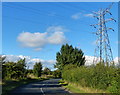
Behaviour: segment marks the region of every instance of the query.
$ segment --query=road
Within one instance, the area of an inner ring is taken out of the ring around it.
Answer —
[[[65,89],[60,86],[58,82],[60,79],[48,79],[50,80],[46,80],[39,82],[31,83],[20,87],[16,89],[10,93],[8,94],[11,95],[56,95],[54,94],[59,95],[69,95],[67,94],[71,95],[70,94],[67,90],[66,92]]]

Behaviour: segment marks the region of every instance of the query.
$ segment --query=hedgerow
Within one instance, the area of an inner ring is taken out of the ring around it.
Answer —
[[[105,66],[102,64],[98,64],[98,65],[91,67],[84,67],[86,66],[77,67],[70,65],[65,66],[62,72],[62,78],[67,81],[69,82],[73,82],[79,85],[83,86],[90,87],[98,89],[106,90],[113,93],[120,93],[120,68],[116,68],[111,66],[107,67],[109,66]],[[71,68],[72,67],[74,68]]]

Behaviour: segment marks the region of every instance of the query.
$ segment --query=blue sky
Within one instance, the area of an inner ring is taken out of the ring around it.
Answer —
[[[94,54],[96,35],[92,34],[92,32],[96,32],[96,29],[95,29],[89,25],[94,24],[98,23],[96,22],[98,21],[94,18],[90,16],[92,16],[92,11],[97,11],[101,8],[106,8],[112,3],[108,2],[77,2],[66,2],[60,3],[56,2],[25,2],[13,3],[15,2],[10,3],[4,2],[2,7],[3,11],[2,17],[3,23],[3,45],[2,53],[6,55],[20,55],[29,56],[33,58],[39,58],[45,60],[55,60],[56,58],[56,54],[60,49],[61,45],[67,42],[67,43],[71,44],[75,47],[82,49],[85,54],[86,55],[93,56]],[[109,22],[107,25],[115,30],[115,32],[108,31],[109,35],[112,49],[114,58],[118,56],[118,27],[117,22]],[[112,16],[113,17],[118,21],[118,3],[114,3],[114,4],[111,10]],[[106,18],[110,18],[109,14]]]

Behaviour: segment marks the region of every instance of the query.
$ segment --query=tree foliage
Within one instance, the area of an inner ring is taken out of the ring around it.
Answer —
[[[2,65],[2,78],[5,79],[22,79],[26,77],[26,66],[25,59],[22,59],[17,62],[6,62],[3,64]]]
[[[51,70],[49,68],[45,67],[43,71],[43,74],[50,75],[51,74]]]
[[[69,64],[73,64],[79,67],[85,64],[85,59],[84,54],[81,49],[76,48],[76,46],[74,49],[72,45],[65,44],[67,45],[62,45],[60,52],[57,52],[56,57],[56,61],[57,61],[55,65],[55,67],[61,70],[62,70],[64,66]]]
[[[37,62],[39,63],[35,63],[33,70],[33,73],[36,77],[40,77],[41,75],[42,70],[42,66],[41,62]]]
[[[61,71],[60,70],[56,70],[54,71],[53,72],[53,76],[56,78],[61,78]]]

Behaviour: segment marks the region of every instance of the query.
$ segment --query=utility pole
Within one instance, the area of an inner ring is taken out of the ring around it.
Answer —
[[[104,9],[100,9],[100,11],[96,12],[94,12],[94,16],[92,17],[97,18],[98,22],[97,24],[89,25],[92,26],[97,29],[97,31],[93,33],[96,34],[97,38],[96,45],[97,46],[95,50],[94,58],[93,63],[95,64],[101,62],[99,63],[103,63],[107,66],[112,65],[114,65],[112,50],[110,44],[109,36],[108,35],[108,31],[110,30],[115,31],[111,28],[108,28],[106,25],[106,23],[110,21],[114,21],[116,22],[116,20],[114,20],[114,18],[105,19],[105,17],[107,14],[112,15],[111,11],[110,13],[111,6],[112,8],[113,2],[108,8]]]

